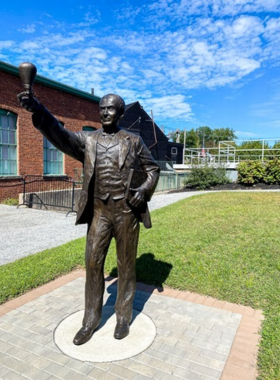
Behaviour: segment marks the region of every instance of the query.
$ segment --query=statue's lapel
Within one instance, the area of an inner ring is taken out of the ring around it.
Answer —
[[[99,137],[102,133],[102,129],[99,129],[97,133],[92,135],[91,138],[91,144],[90,155],[91,167],[94,168],[96,159],[97,144]]]
[[[120,130],[119,133],[119,168],[121,169],[124,164],[126,158],[129,152],[131,144],[130,137],[130,136],[126,134],[123,130]]]

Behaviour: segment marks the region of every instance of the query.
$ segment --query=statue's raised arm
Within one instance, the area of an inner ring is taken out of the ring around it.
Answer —
[[[32,118],[33,124],[53,145],[64,153],[82,162],[84,159],[84,137],[82,133],[74,133],[64,128],[54,116],[34,97],[33,89],[33,85],[37,71],[36,66],[29,62],[24,62],[19,67],[19,73],[23,86],[25,90],[17,95],[20,104],[24,109],[32,114]]]

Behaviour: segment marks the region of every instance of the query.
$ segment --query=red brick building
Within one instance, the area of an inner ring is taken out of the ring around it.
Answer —
[[[33,127],[30,114],[20,107],[16,95],[23,91],[17,68],[13,66],[0,61],[0,201],[7,198],[17,198],[22,191],[22,178],[27,175],[37,175],[46,176],[53,175],[75,177],[74,169],[81,168],[81,164],[68,156],[64,155],[56,149]],[[98,105],[100,98],[87,93],[38,75],[35,80],[34,91],[36,98],[45,105],[56,118],[62,122],[67,129],[74,131],[100,128]]]

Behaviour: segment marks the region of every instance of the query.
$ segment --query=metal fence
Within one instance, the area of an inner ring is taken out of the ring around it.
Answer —
[[[161,172],[160,175],[159,179],[155,192],[160,192],[172,190],[178,190],[184,187],[184,181],[187,177],[189,173],[173,173]]]
[[[59,178],[57,177],[48,177],[44,176],[28,175],[23,180],[23,192],[21,201],[18,207],[24,205],[30,207],[58,209],[69,209],[68,213],[74,212],[74,203],[75,183],[72,178],[64,177]]]
[[[159,164],[161,170],[159,180],[155,192],[160,192],[179,189],[183,188],[184,184],[184,180],[187,176],[189,174],[185,172],[183,173],[177,173],[173,168],[173,161],[157,161],[158,166]],[[80,169],[74,169],[75,175],[75,182],[77,187],[83,180],[83,170],[79,168]]]
[[[77,185],[81,185],[83,182],[84,175],[83,170],[83,168],[74,168],[74,180],[76,184]]]
[[[38,175],[28,175],[23,178],[23,191],[20,197],[20,203],[18,207],[24,205],[33,208],[59,210],[68,210],[67,214],[71,212],[75,212],[75,196],[77,196],[75,189],[79,192],[80,182],[83,179],[81,174],[79,183],[71,178],[65,177],[40,176]],[[176,173],[171,171],[161,172],[159,180],[155,192],[160,192],[178,189],[182,188],[184,184],[184,180],[188,174],[184,173]]]

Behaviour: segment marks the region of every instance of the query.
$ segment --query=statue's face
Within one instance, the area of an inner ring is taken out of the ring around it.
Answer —
[[[99,104],[99,110],[101,122],[104,127],[113,128],[116,126],[121,116],[122,116],[120,110],[119,111],[118,101],[115,97],[111,96],[104,96],[106,97],[102,98]]]

